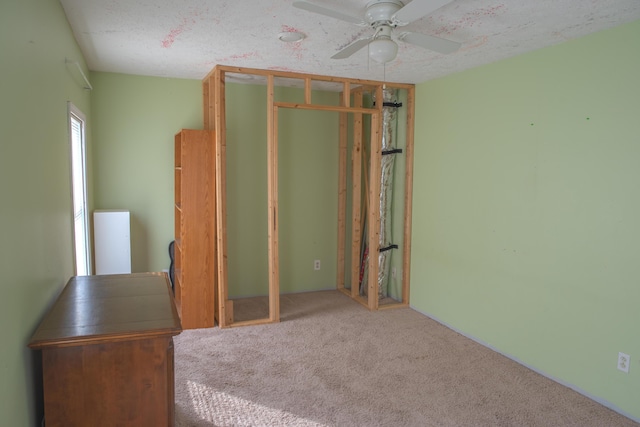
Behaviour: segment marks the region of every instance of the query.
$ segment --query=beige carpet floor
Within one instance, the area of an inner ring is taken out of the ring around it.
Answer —
[[[281,323],[224,329],[215,328],[185,331],[175,339],[176,426],[367,426],[640,426],[633,421],[487,348],[408,308],[371,312],[336,290],[281,296]],[[235,306],[236,311],[243,311],[240,300]]]

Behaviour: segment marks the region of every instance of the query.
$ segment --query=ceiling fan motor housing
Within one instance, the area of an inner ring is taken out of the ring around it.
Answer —
[[[388,25],[394,27],[396,26],[392,19],[396,12],[401,9],[404,5],[400,0],[375,0],[367,4],[365,15],[366,20],[374,29],[380,25]]]

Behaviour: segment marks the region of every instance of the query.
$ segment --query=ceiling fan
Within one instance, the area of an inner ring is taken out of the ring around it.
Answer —
[[[356,40],[331,57],[333,59],[342,59],[347,58],[368,45],[370,58],[379,63],[384,63],[394,60],[397,54],[398,46],[391,36],[395,28],[403,26],[421,18],[447,4],[453,0],[414,0],[407,4],[397,0],[373,0],[367,4],[364,19],[333,9],[328,8],[303,0],[294,0],[293,6],[302,9],[359,25],[371,27],[374,31],[372,36]],[[460,47],[460,43],[449,40],[423,34],[410,32],[403,32],[397,35],[396,39],[430,50],[445,54],[454,52]]]

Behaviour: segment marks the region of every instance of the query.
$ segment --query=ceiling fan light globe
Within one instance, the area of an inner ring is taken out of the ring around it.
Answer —
[[[369,54],[370,58],[376,62],[383,64],[392,61],[396,57],[398,48],[397,44],[392,40],[388,38],[380,38],[372,40],[369,44]]]

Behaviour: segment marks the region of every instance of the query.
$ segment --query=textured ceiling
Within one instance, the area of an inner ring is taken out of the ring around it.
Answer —
[[[292,7],[292,0],[60,0],[90,70],[152,76],[202,79],[216,64],[408,83],[417,83],[562,42],[625,23],[640,19],[640,0],[454,0],[429,15],[406,26],[402,30],[417,32],[461,42],[461,48],[453,54],[443,55],[400,42],[397,58],[384,66],[369,60],[366,47],[347,59],[337,60],[329,58],[354,40],[371,34],[371,29]],[[351,15],[363,16],[368,0],[308,0],[318,5],[339,10]],[[278,38],[278,33],[299,31],[307,37],[298,43],[283,43]]]

